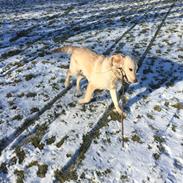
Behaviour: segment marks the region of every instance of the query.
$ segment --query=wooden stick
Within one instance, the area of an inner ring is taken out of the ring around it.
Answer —
[[[122,135],[122,147],[124,147],[124,122],[123,124],[124,118],[124,114],[121,114],[121,127],[122,133],[121,131]],[[125,101],[124,96],[124,76],[122,72],[122,110],[124,110],[124,105]]]
[[[124,125],[123,120],[124,122],[124,117],[122,113],[121,118],[121,123],[122,137],[122,147],[124,147]]]

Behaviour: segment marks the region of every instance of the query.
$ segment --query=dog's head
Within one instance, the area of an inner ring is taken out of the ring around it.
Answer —
[[[137,82],[136,72],[137,70],[137,64],[133,59],[128,56],[125,56],[120,54],[116,54],[111,57],[111,59],[112,67],[116,70],[120,70],[125,75],[125,79],[127,83],[133,83]]]

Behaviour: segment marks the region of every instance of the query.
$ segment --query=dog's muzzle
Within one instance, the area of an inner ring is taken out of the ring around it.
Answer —
[[[123,69],[120,69],[121,76],[121,80],[129,84],[138,82],[138,80],[136,79],[132,82],[128,80],[127,76]]]

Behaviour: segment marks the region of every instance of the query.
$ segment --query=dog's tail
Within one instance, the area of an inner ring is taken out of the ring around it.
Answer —
[[[73,46],[65,46],[63,47],[54,49],[53,52],[63,52],[68,54],[72,54],[74,50],[78,48],[79,47]]]

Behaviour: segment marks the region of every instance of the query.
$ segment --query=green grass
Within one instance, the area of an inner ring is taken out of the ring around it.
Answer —
[[[37,93],[33,92],[30,92],[26,94],[26,97],[33,97],[37,96]]]
[[[51,85],[54,90],[59,90],[60,89],[60,85],[59,87],[58,83],[52,83],[52,85]]]
[[[16,50],[10,50],[9,52],[5,53],[4,53],[0,56],[4,59],[7,59],[9,57],[13,57],[11,56],[17,55],[22,51],[18,49]]]
[[[68,15],[74,8],[75,7],[71,6],[67,8],[64,13],[64,16]]]
[[[56,145],[59,149],[63,144],[66,139],[67,141],[68,136],[67,135],[63,137]]]
[[[30,163],[29,164],[27,167],[28,168],[32,168],[30,167],[37,166],[38,165],[38,161],[33,161]]]
[[[5,175],[8,171],[8,170],[5,163],[1,163],[0,168],[0,172],[5,173]]]
[[[38,169],[37,173],[38,177],[42,177],[41,178],[45,177],[45,173],[46,174],[48,169],[48,165],[44,164],[40,165],[38,163]]]
[[[176,132],[176,128],[177,126],[173,124],[172,127],[172,131]]]
[[[153,156],[155,160],[158,160],[160,158],[160,154],[158,153],[153,153]]]
[[[18,159],[18,163],[21,164],[24,160],[26,156],[25,152],[24,151],[24,150],[19,147],[16,147],[15,152]]]
[[[135,134],[131,137],[132,141],[140,143],[142,143],[141,138],[136,134]]]
[[[155,120],[155,118],[153,117],[154,116],[149,113],[147,113],[147,117],[150,119]]]
[[[39,110],[40,109],[36,107],[32,107],[34,108],[31,108],[30,112],[31,110],[31,114],[32,113],[38,112]]]
[[[15,175],[17,176],[16,183],[24,183],[24,172],[25,171],[21,170],[16,169],[14,172]]]
[[[97,176],[99,176],[100,177],[111,173],[111,170],[109,169],[107,169],[103,171],[97,170],[96,171]]]
[[[15,165],[17,162],[17,158],[18,160],[17,156],[15,156],[10,159],[10,163],[11,165]]]
[[[36,75],[30,74],[28,74],[24,76],[25,80],[28,81],[36,77],[34,76]]]
[[[121,175],[120,180],[125,181],[127,181],[128,180],[128,176],[126,175]]]
[[[129,138],[128,137],[124,137],[123,140],[125,142],[129,142]]]
[[[120,117],[119,113],[112,111],[109,113],[109,115],[112,121],[113,120],[116,121],[114,120],[120,121],[121,119],[121,115]]]
[[[159,143],[161,143],[165,142],[165,139],[162,137],[158,135],[154,135],[154,140]]]
[[[8,98],[12,97],[12,93],[8,92],[10,93],[7,93],[6,97]]]
[[[166,107],[169,107],[169,102],[166,101],[164,104]]]
[[[71,180],[76,181],[78,179],[78,175],[77,175],[76,171],[68,172],[64,173],[61,171],[57,169],[56,171],[55,169],[54,175],[57,181],[62,182],[60,183],[65,182]]]
[[[22,120],[23,118],[23,116],[19,114],[15,115],[12,119],[13,120]]]
[[[155,105],[154,108],[154,110],[160,112],[161,111],[161,107],[159,105]]]
[[[178,103],[171,105],[173,107],[179,110],[183,109],[183,104],[179,102]]]
[[[44,164],[39,164],[38,161],[31,161],[33,162],[29,163],[28,167],[27,165],[26,168],[30,168],[34,166],[37,166],[38,167],[37,176],[42,178],[45,177],[46,174],[48,169],[48,165]]]
[[[43,125],[38,125],[37,128],[36,132],[33,137],[29,140],[36,149],[37,146],[40,150],[44,148],[44,144],[42,143],[41,142],[42,138],[45,133],[46,129],[47,131],[47,127],[44,123]]]
[[[53,136],[47,139],[46,140],[46,144],[49,145],[54,143],[56,139],[56,138],[57,137]]]

